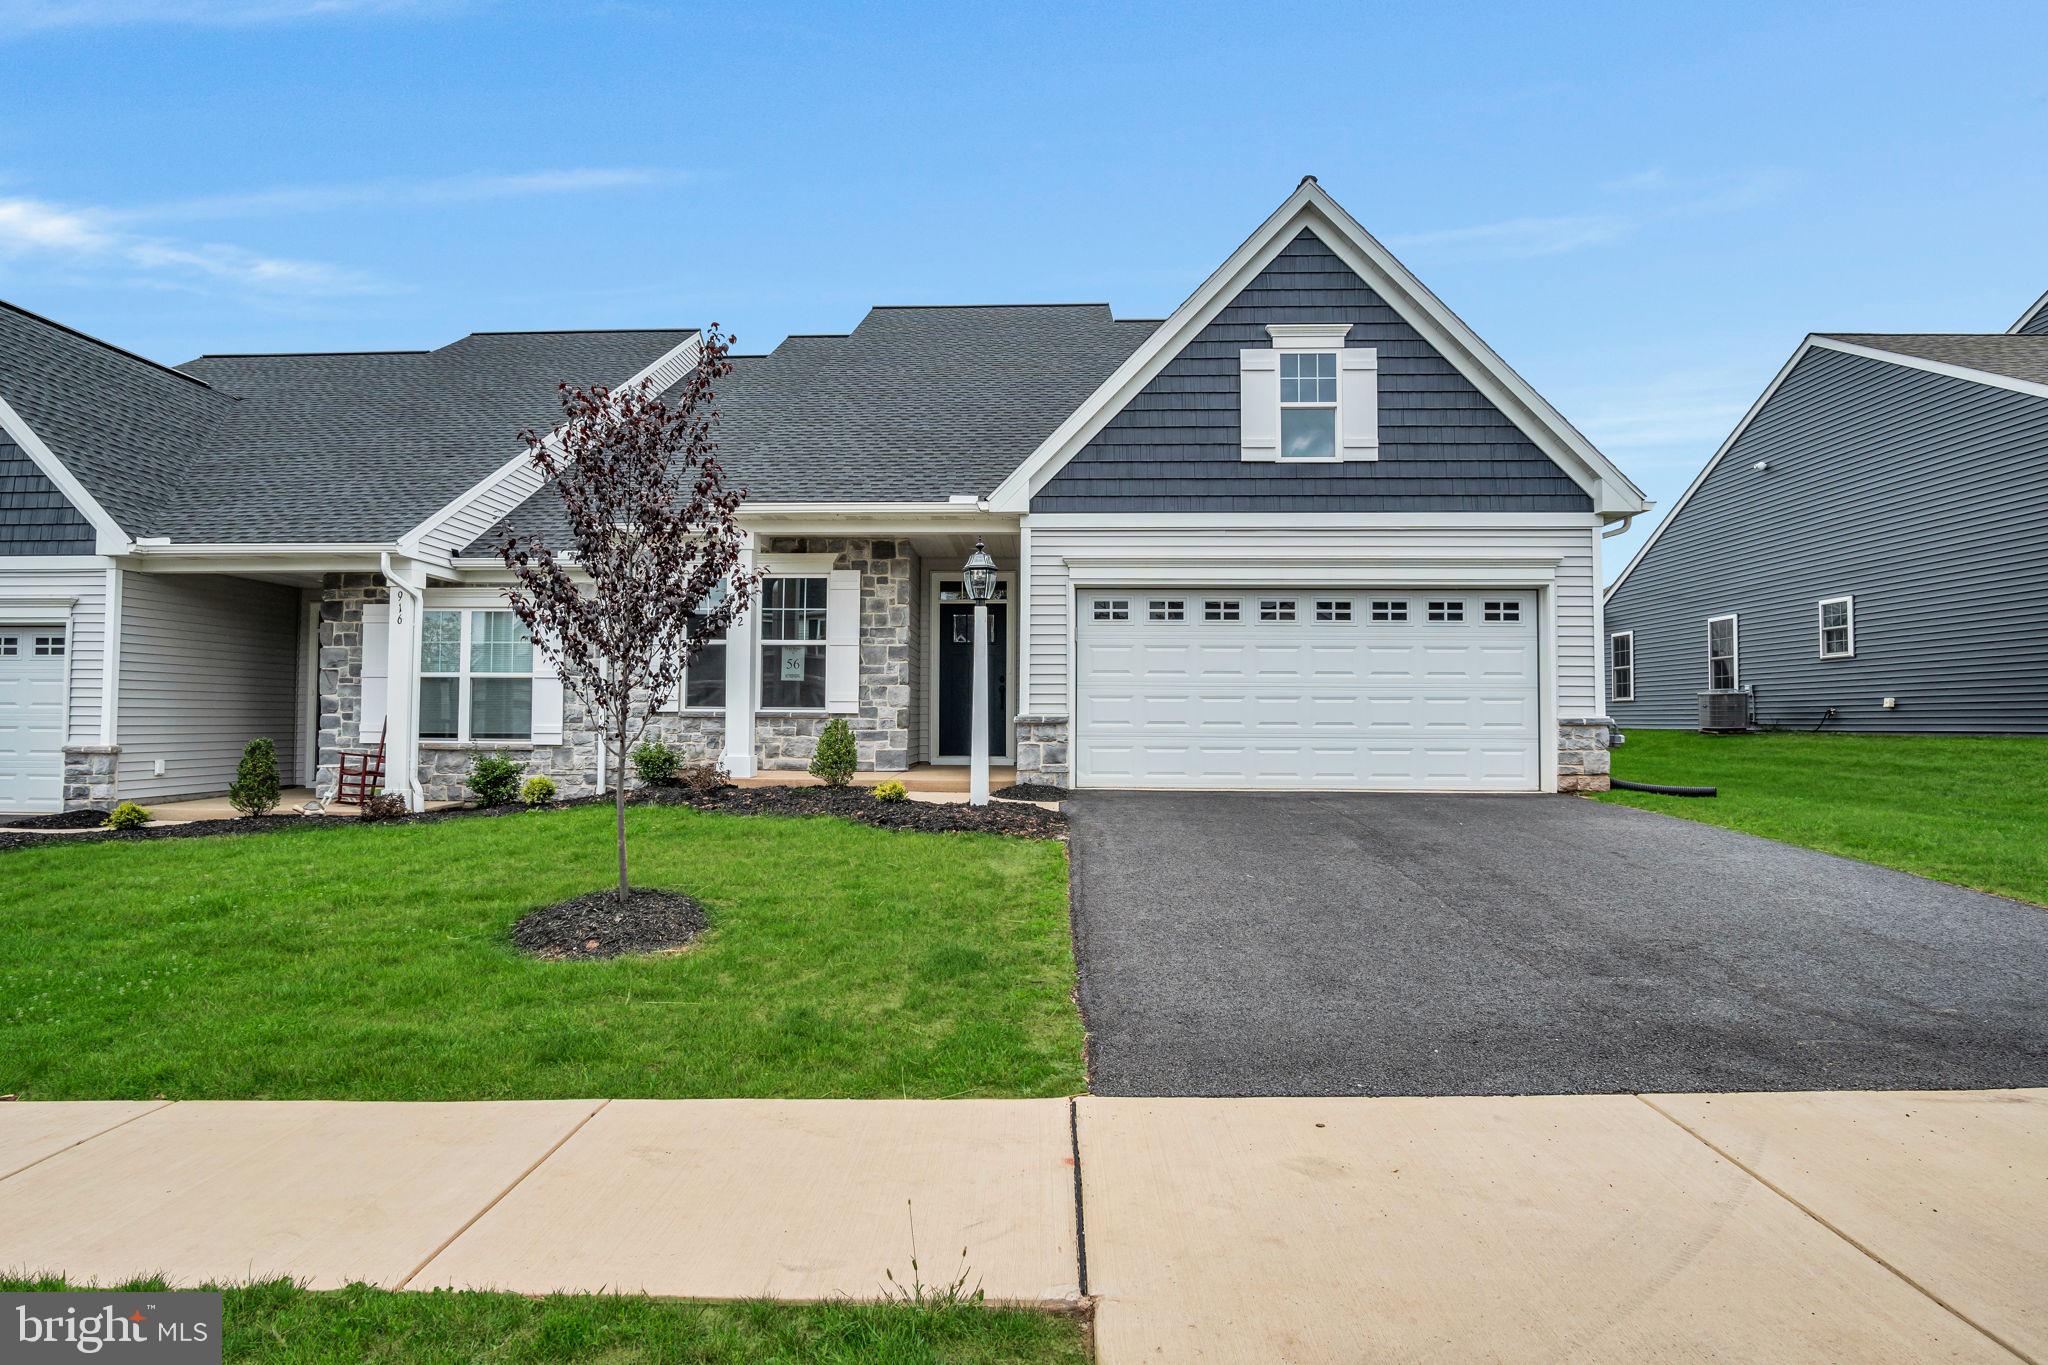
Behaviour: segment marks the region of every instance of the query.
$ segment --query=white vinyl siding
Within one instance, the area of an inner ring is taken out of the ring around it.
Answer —
[[[1066,714],[1069,703],[1069,641],[1074,593],[1066,562],[1068,556],[1121,556],[1170,562],[1175,555],[1223,552],[1237,558],[1272,556],[1312,563],[1316,555],[1385,557],[1391,561],[1470,556],[1517,556],[1557,561],[1554,595],[1555,659],[1556,715],[1567,717],[1598,714],[1598,670],[1604,662],[1595,632],[1594,529],[1586,527],[1517,524],[1505,518],[1499,525],[1390,527],[1382,529],[1241,526],[1223,519],[1194,526],[1127,527],[1050,525],[1034,517],[1030,534],[1029,675],[1024,681],[1020,709],[1030,714]],[[1402,593],[1370,592],[1371,600],[1406,600],[1411,618],[1420,617],[1426,601],[1447,594],[1418,589]],[[1315,590],[1308,587],[1292,594],[1298,605],[1314,601]],[[1490,595],[1475,588],[1462,596],[1475,606]],[[1244,593],[1246,617],[1253,616],[1258,594]],[[1218,594],[1189,589],[1190,600]],[[1364,601],[1367,589],[1352,595]]]
[[[139,800],[225,791],[233,781],[243,748],[252,738],[270,738],[276,745],[281,776],[288,782],[305,781],[300,766],[301,595],[296,589],[239,578],[124,572],[122,590],[122,639],[118,690],[119,790],[122,798]]]

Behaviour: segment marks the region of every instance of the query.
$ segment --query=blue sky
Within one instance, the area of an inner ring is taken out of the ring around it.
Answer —
[[[1667,507],[1806,331],[2003,329],[2048,283],[2048,5],[1179,5],[1141,6],[496,4],[461,0],[0,0],[0,296],[168,362],[211,351],[433,347],[471,330],[725,323],[754,351],[790,332],[846,330],[874,303],[1106,300],[1127,317],[1168,312],[1309,172]]]

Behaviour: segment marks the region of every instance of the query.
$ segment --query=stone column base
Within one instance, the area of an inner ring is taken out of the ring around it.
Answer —
[[[1602,792],[1610,789],[1610,740],[1614,722],[1604,717],[1563,719],[1559,721],[1559,768],[1558,787],[1561,792]]]
[[[63,791],[63,809],[111,809],[118,800],[118,759],[121,751],[119,746],[86,745],[69,745],[64,748]]]
[[[1040,784],[1063,788],[1070,787],[1070,751],[1068,718],[1060,715],[1024,714],[1016,718],[1017,781],[1021,784]]]

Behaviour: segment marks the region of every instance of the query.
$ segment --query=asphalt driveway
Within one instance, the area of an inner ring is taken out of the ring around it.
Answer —
[[[1082,793],[1071,802],[1075,933],[1095,1092],[1114,1095],[1405,1095],[2048,1086],[2048,910],[1671,817],[1562,797]]]

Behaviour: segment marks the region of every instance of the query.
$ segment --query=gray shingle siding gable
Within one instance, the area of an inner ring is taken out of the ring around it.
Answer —
[[[2026,322],[2018,328],[2018,335],[2048,336],[2048,305],[2044,305],[2036,310]]]
[[[1591,511],[1589,496],[1311,231],[1304,230],[1032,499],[1032,512]],[[1269,345],[1268,323],[1350,322],[1349,345],[1378,348],[1380,456],[1376,462],[1300,465],[1243,462],[1240,457],[1239,351]]]
[[[1758,716],[1767,726],[1812,727],[1830,706],[1841,713],[1827,728],[1866,732],[2048,733],[2048,399],[1817,347],[1805,355],[1607,604],[1606,629],[1635,632],[1636,701],[1610,701],[1608,712],[1625,726],[1687,727],[1697,723],[1697,692],[1705,686],[1707,618],[1738,614],[1742,682],[1756,686]],[[1818,601],[1843,594],[1855,597],[1855,658],[1819,659]],[[1885,695],[1899,699],[1895,712],[1881,708]]]
[[[0,439],[0,557],[67,555],[89,555],[95,553],[96,537],[91,525],[17,445]]]

